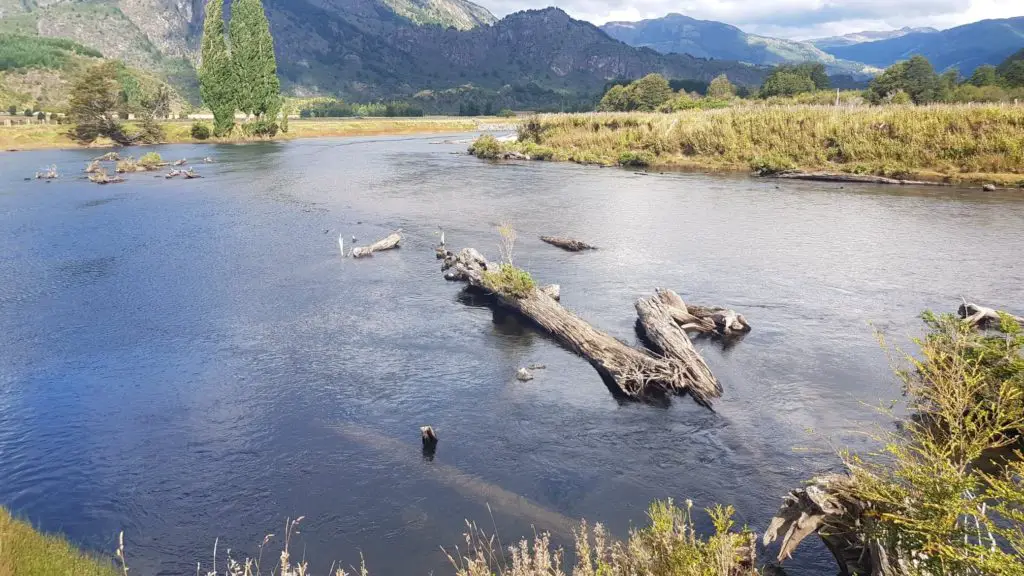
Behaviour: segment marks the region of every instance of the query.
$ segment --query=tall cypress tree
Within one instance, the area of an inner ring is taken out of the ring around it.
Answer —
[[[201,48],[202,62],[199,74],[202,101],[213,111],[215,122],[215,135],[222,136],[230,133],[234,125],[234,116],[236,108],[236,80],[225,39],[225,27],[223,13],[223,0],[208,0],[205,9],[204,29]]]
[[[236,78],[235,82],[238,89],[237,102],[240,110],[272,122],[276,119],[281,103],[280,89],[272,36],[261,0],[234,0],[232,4],[232,13],[230,25],[231,55]]]

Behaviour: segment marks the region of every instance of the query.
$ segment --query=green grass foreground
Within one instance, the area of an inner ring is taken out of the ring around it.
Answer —
[[[53,576],[64,575],[87,576],[114,576],[118,573],[110,560],[105,560],[85,554],[61,537],[43,534],[35,530],[30,524],[12,517],[6,509],[0,506],[0,576]]]
[[[754,170],[769,172],[793,169],[882,175],[896,178],[980,182],[1017,186],[1024,185],[1024,105],[979,105],[885,106],[878,107],[786,106],[740,106],[715,110],[691,110],[674,113],[599,113],[542,115],[521,123],[517,142],[502,145],[533,158],[609,165],[677,167],[724,170]]]

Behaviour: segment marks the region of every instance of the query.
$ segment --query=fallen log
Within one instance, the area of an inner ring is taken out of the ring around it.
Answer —
[[[730,309],[719,307],[708,307],[692,305],[687,305],[678,294],[671,290],[658,288],[654,297],[667,307],[669,313],[681,329],[688,331],[694,331],[704,334],[714,333],[723,336],[734,336],[751,331],[750,325],[743,316]]]
[[[102,185],[120,183],[125,181],[120,176],[110,177],[105,168],[101,168],[96,172],[89,175],[88,178],[91,182]]]
[[[540,239],[544,242],[563,249],[567,251],[576,252],[596,249],[596,247],[578,240],[569,238],[553,236],[541,236]]]
[[[59,174],[55,165],[51,165],[51,166],[43,171],[37,171],[35,174],[35,179],[51,180],[59,178]]]
[[[351,253],[352,257],[359,258],[369,256],[374,252],[393,249],[398,247],[402,239],[401,230],[392,233],[386,237],[368,246],[362,247],[354,247]]]
[[[866,183],[900,185],[935,186],[948,186],[951,184],[944,182],[911,180],[890,178],[881,176],[861,174],[856,174],[825,172],[796,172],[783,172],[769,175],[775,178],[814,181],[850,183]]]
[[[183,159],[185,158],[173,162],[172,166],[178,167],[183,166],[187,164],[187,159]]]
[[[182,175],[182,171],[177,169],[173,169],[164,175],[165,179],[172,179],[178,176]]]
[[[698,400],[707,402],[701,382],[694,382],[691,376],[693,370],[678,358],[662,357],[627,345],[597,329],[562,306],[540,288],[531,287],[519,294],[508,293],[488,281],[487,274],[499,270],[499,265],[489,262],[476,250],[467,248],[456,254],[449,253],[442,266],[446,279],[464,281],[492,296],[502,305],[518,312],[555,337],[573,351],[587,359],[610,385],[624,396],[636,398],[659,393],[682,393],[691,390],[691,384],[696,384],[692,391]]]
[[[119,161],[122,159],[117,152],[109,152],[105,154],[94,159],[96,161]]]
[[[86,167],[85,171],[87,174],[91,174],[95,173],[102,168],[100,160],[94,160]]]
[[[958,307],[958,316],[973,326],[984,329],[993,326],[998,327],[1002,320],[1000,312],[995,309],[971,303],[965,302]],[[1024,318],[1010,314],[1002,313],[1014,320],[1020,325],[1024,326]]]
[[[777,558],[780,563],[791,557],[798,545],[809,535],[817,534],[836,560],[840,576],[866,575],[891,576],[907,573],[899,567],[908,560],[898,551],[890,552],[877,541],[865,539],[872,521],[865,513],[865,504],[847,494],[851,478],[843,475],[828,475],[815,478],[805,487],[793,490],[784,497],[782,505],[763,535],[763,544],[766,546],[780,539],[780,548]]]
[[[185,179],[195,179],[203,177],[196,172],[190,167],[188,170],[180,172]]]
[[[722,387],[714,376],[704,360],[693,346],[683,327],[679,325],[673,316],[671,306],[664,302],[660,290],[656,296],[649,298],[641,298],[635,304],[642,335],[652,349],[666,357],[677,360],[685,370],[685,376],[691,393],[701,404],[710,405],[711,399],[721,397]]]

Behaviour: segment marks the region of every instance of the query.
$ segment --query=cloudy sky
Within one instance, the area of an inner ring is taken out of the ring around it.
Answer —
[[[864,30],[886,30],[907,26],[930,26],[942,29],[988,18],[1002,18],[1024,15],[1024,0],[475,0],[500,17],[518,10],[556,5],[577,18],[600,24],[612,20],[636,20],[659,17],[673,11],[699,19],[716,20],[735,25],[748,32],[798,39],[835,35]]]

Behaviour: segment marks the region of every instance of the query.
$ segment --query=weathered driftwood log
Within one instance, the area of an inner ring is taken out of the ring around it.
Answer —
[[[494,296],[500,304],[518,312],[554,336],[572,350],[587,359],[607,381],[625,396],[636,398],[653,393],[682,393],[689,390],[693,382],[690,369],[678,359],[659,356],[627,345],[594,327],[563,307],[555,300],[538,288],[533,288],[525,295],[517,296],[491,290],[485,280],[485,272],[498,269],[497,265],[490,263],[476,250],[467,247],[457,254],[449,253],[442,264],[446,279],[463,281]],[[699,396],[704,388],[696,388],[692,390],[698,400],[707,401]]]
[[[95,173],[102,168],[100,160],[94,160],[86,167],[85,171],[87,174],[91,174]]]
[[[1001,321],[1000,312],[995,309],[971,303],[965,302],[959,306],[958,311],[959,316],[973,326],[978,327],[983,329],[992,326],[999,326]],[[1010,314],[1006,314],[1011,318],[1015,320],[1018,324],[1024,325],[1024,318]]]
[[[784,497],[782,505],[763,535],[764,546],[781,539],[778,562],[790,558],[801,541],[811,534],[817,533],[836,560],[841,576],[893,576],[912,573],[902,568],[909,560],[900,551],[890,552],[877,541],[866,539],[864,535],[870,527],[871,519],[864,514],[865,508],[863,503],[848,495],[849,477],[842,475],[828,475],[813,479],[808,486],[792,491]]]
[[[401,230],[392,233],[386,237],[368,246],[362,247],[354,247],[351,254],[353,258],[359,258],[369,256],[374,252],[397,248],[402,240]]]
[[[176,177],[182,175],[182,171],[177,169],[173,169],[166,173],[164,177],[167,179],[171,179]]]
[[[50,167],[45,170],[41,171],[37,171],[35,174],[35,179],[39,179],[50,180],[59,178],[59,174],[55,165],[51,165]]]
[[[674,319],[671,306],[662,301],[660,290],[658,295],[650,298],[641,298],[635,304],[640,328],[644,338],[652,349],[666,357],[677,360],[683,368],[690,392],[702,404],[709,405],[712,398],[720,397],[723,389],[702,357],[693,346],[685,331]]]
[[[183,158],[174,162],[173,163],[172,165],[176,167],[185,166],[183,165],[187,164],[187,159]]]
[[[103,185],[107,184],[111,184],[124,182],[124,179],[119,176],[110,177],[105,168],[101,168],[94,173],[89,175],[88,178],[91,182]]]
[[[429,426],[421,426],[421,436],[424,447],[433,447],[437,445],[438,440],[437,436],[432,427],[428,425]]]
[[[855,183],[867,183],[901,185],[936,186],[947,186],[951,184],[944,182],[925,181],[897,179],[880,176],[861,174],[855,174],[824,172],[784,172],[770,175],[774,178],[830,182]]]
[[[552,285],[547,285],[540,288],[540,291],[556,301],[560,301],[560,285],[556,284],[550,284]]]
[[[706,307],[686,304],[678,294],[671,290],[658,288],[654,297],[667,307],[668,312],[679,326],[686,331],[694,331],[706,334],[715,333],[724,336],[733,336],[751,331],[749,324],[741,314],[729,309],[718,307]]]
[[[187,170],[180,173],[186,179],[195,179],[203,177],[196,172],[191,167]]]
[[[596,249],[596,247],[578,240],[569,238],[553,236],[541,236],[540,239],[544,242],[563,249],[567,251],[577,252],[580,251]]]
[[[109,152],[93,160],[100,161],[118,161],[122,159],[117,152]]]

